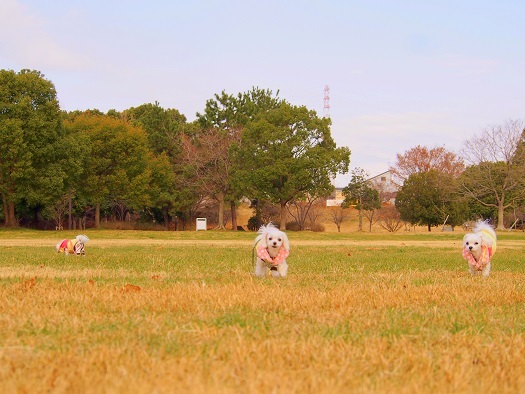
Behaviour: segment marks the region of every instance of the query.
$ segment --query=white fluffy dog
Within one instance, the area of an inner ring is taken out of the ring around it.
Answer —
[[[479,275],[480,273],[484,276],[489,276],[491,268],[491,262],[490,260],[496,250],[497,238],[493,227],[484,221],[478,221],[472,233],[466,234],[463,239],[463,246],[462,255],[468,262],[471,275]]]
[[[287,275],[288,267],[286,260],[290,251],[290,245],[287,235],[282,231],[276,228],[273,224],[269,224],[260,228],[256,237],[254,246],[257,252],[257,258],[255,268],[255,275],[259,277],[264,277],[269,269],[273,277],[284,277]]]
[[[85,246],[84,244],[88,242],[89,238],[85,235],[77,235],[75,239],[65,239],[56,244],[56,251],[60,253],[64,253],[66,255],[72,254],[79,255],[85,255]]]

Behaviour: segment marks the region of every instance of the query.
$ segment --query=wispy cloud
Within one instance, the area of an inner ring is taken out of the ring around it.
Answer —
[[[35,13],[28,6],[17,0],[3,0],[0,4],[0,52],[13,63],[17,63],[20,68],[33,68],[37,69],[48,68],[71,70],[84,68],[89,61],[86,57],[74,49],[63,46],[51,35],[46,20]]]

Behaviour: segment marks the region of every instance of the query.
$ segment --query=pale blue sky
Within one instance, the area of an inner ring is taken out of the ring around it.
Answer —
[[[419,144],[429,147],[443,146],[457,152],[464,141],[489,126],[525,117],[525,2],[507,0],[349,1],[243,1],[13,0],[0,0],[0,68],[18,70],[25,68],[37,69],[55,84],[62,109],[68,110],[97,108],[103,111],[126,108],[156,101],[163,107],[177,109],[191,121],[213,95],[222,91],[233,94],[249,90],[254,86],[280,92],[280,97],[323,114],[324,85],[329,85],[333,137],[339,146],[348,146],[352,151],[350,168],[361,167],[372,176],[384,171],[395,162],[396,155]],[[349,176],[339,176],[336,185],[341,186],[348,184]]]

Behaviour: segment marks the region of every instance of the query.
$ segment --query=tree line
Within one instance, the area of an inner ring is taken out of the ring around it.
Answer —
[[[255,211],[248,225],[255,228],[270,217],[284,228],[290,215],[301,230],[314,202],[329,196],[333,190],[332,179],[339,173],[347,173],[350,161],[350,150],[345,147],[337,147],[330,133],[331,121],[302,106],[292,105],[271,91],[258,88],[234,95],[223,92],[214,95],[191,123],[178,110],[162,108],[157,102],[105,113],[96,109],[70,112],[61,110],[54,85],[37,70],[0,70],[0,216],[7,227],[30,226],[51,222],[59,228],[83,226],[88,216],[97,228],[103,218],[162,223],[164,227],[182,228],[212,202],[217,228],[224,228],[228,211],[233,229],[237,229],[236,208],[241,200],[247,197]],[[359,212],[359,229],[365,216],[371,225],[382,218],[389,229],[398,229],[400,221],[429,228],[445,223],[455,226],[476,218],[491,219],[499,229],[525,221],[525,126],[523,121],[509,120],[503,124],[489,127],[466,141],[459,155],[440,147],[430,149],[419,145],[396,157],[396,163],[389,168],[399,188],[394,207],[384,207],[385,197],[380,185],[367,182],[367,172],[358,168],[353,170],[351,182],[343,189],[344,207],[354,206]],[[331,213],[338,227],[343,218],[339,211]]]
[[[287,207],[292,202],[329,195],[333,189],[331,181],[337,174],[348,172],[351,151],[345,147],[337,147],[330,133],[331,121],[302,106],[292,105],[271,91],[257,88],[235,95],[222,92],[206,102],[204,110],[191,123],[177,109],[164,109],[156,101],[121,111],[109,110],[106,114],[96,109],[70,112],[61,110],[54,85],[41,72],[33,70],[0,70],[0,182],[1,212],[5,226],[14,227],[21,225],[33,226],[42,221],[52,221],[59,227],[80,226],[88,214],[93,217],[95,227],[100,226],[101,218],[109,216],[121,221],[131,216],[146,221],[156,220],[168,228],[171,222],[187,223],[207,201],[215,201],[217,208],[217,228],[225,228],[225,210],[231,210],[232,228],[237,229],[235,210],[241,198],[248,198],[256,209],[267,203],[280,207],[279,218],[281,228],[286,227]]]
[[[525,223],[525,122],[516,120],[508,120],[504,124],[488,127],[465,142],[459,155],[449,151],[442,147],[430,148],[417,146],[402,154],[397,154],[396,163],[389,169],[399,189],[395,199],[395,207],[382,207],[381,185],[368,183],[365,171],[359,168],[352,170],[352,178],[348,186],[343,189],[345,200],[343,206],[355,206],[359,213],[359,228],[361,229],[362,214],[368,219],[370,227],[377,221],[382,220],[381,224],[389,231],[398,231],[401,221],[413,225],[424,225],[430,231],[432,227],[446,224],[454,227],[476,219],[487,219],[498,229],[524,227]]]

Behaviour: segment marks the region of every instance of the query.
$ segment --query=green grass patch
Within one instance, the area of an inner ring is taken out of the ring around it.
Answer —
[[[471,277],[460,251],[462,234],[367,234],[289,233],[292,248],[287,279],[257,278],[253,275],[252,247],[254,232],[147,232],[95,230],[86,233],[92,239],[86,246],[86,257],[68,256],[54,252],[54,245],[66,233],[1,230],[0,235],[0,326],[0,366],[0,391],[5,392],[92,392],[101,387],[110,392],[171,392],[175,387],[185,392],[403,392],[408,388],[415,392],[496,392],[520,392],[525,386],[523,376],[525,343],[525,290],[524,233],[502,234],[490,277]]]

